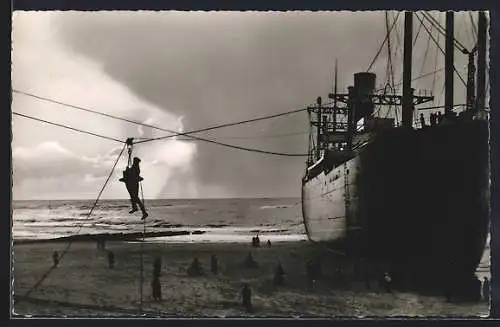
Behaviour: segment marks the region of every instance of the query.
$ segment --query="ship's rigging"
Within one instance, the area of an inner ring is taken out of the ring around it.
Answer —
[[[444,38],[446,49],[442,47],[441,36],[446,36],[446,31],[440,21],[444,13],[434,14],[427,12],[405,13],[405,28],[411,38],[413,34],[413,15],[417,18],[418,28],[413,39],[406,39],[402,50],[398,28],[399,11],[393,15],[385,11],[385,37],[364,73],[355,74],[354,87],[349,87],[347,92],[338,93],[337,76],[337,60],[335,66],[334,91],[327,96],[332,100],[324,104],[319,97],[316,105],[308,107],[311,127],[316,136],[309,138],[309,153],[307,168],[320,159],[325,151],[333,151],[338,153],[344,151],[353,151],[369,141],[370,135],[368,139],[358,137],[358,142],[353,141],[357,135],[369,134],[366,125],[367,120],[375,120],[377,124],[383,124],[387,127],[405,126],[409,128],[422,128],[419,114],[427,114],[438,109],[444,108],[445,116],[455,115],[455,111],[460,112],[469,112],[473,115],[486,112],[485,97],[486,93],[480,85],[484,85],[487,73],[482,63],[486,58],[477,58],[479,40],[472,14],[462,17],[462,29],[455,33],[448,19],[454,19],[453,14],[447,13],[448,29],[453,38]],[[467,57],[466,80],[462,76],[463,72],[455,65],[453,55],[443,56],[449,61],[444,63],[453,69],[446,71],[444,67],[438,68],[440,55],[456,52]],[[412,79],[413,49],[419,41],[419,36],[426,38],[419,43],[425,43],[418,76]],[[459,105],[455,103],[453,77],[457,76],[465,90],[466,96]],[[375,87],[375,75],[368,74],[375,70],[382,74],[381,68],[376,65],[383,53],[385,57],[384,84]],[[432,77],[431,90],[415,91],[410,84],[415,81],[428,80]],[[403,81],[396,82],[395,77],[397,70],[398,55],[402,53],[403,57]],[[350,103],[350,99],[359,98],[361,88],[365,88],[361,97],[373,107],[367,109],[366,105]],[[438,73],[445,71],[445,77],[439,97],[436,96]],[[425,68],[430,66],[428,55],[434,51],[433,71],[424,73]],[[468,42],[459,40],[458,36],[464,37],[466,30],[470,37]],[[403,85],[402,95],[398,95],[400,85]],[[476,82],[476,74],[484,80]],[[430,102],[435,105],[419,106]],[[480,72],[476,70],[476,66],[482,67]],[[446,93],[445,85],[450,85]],[[363,113],[358,109],[364,106]],[[355,110],[357,114],[350,114]]]

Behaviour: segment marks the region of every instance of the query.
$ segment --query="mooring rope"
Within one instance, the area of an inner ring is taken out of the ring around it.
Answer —
[[[146,219],[142,219],[143,221],[143,228],[142,239],[140,245],[140,295],[139,310],[142,315],[143,307],[143,291],[144,271],[144,265],[143,261],[144,253],[143,255],[144,250],[144,246],[146,230]],[[145,203],[144,199],[142,182],[140,182],[140,186],[142,202],[142,203],[145,208]]]
[[[110,173],[107,178],[98,195],[91,209],[84,220],[85,221],[89,219],[97,205],[98,202],[105,188],[113,174],[116,167],[125,149],[126,145],[124,145],[115,162],[112,168]],[[57,266],[55,264],[49,268],[46,272],[25,294],[22,298],[26,298],[34,291],[35,291]],[[64,250],[59,258],[59,263],[65,255],[69,250],[74,240],[70,240],[68,244]],[[76,234],[80,232],[83,226],[83,222],[79,227],[79,228]]]

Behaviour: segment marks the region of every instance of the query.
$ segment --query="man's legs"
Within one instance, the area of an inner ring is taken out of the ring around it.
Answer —
[[[145,219],[148,215],[148,213],[147,213],[144,205],[140,199],[138,195],[138,185],[133,185],[135,186],[131,187],[131,200],[133,204],[133,208],[132,212],[138,211],[137,210],[137,206],[138,204],[140,208],[142,213],[143,214],[142,219]]]
[[[126,187],[130,197],[130,201],[132,206],[132,210],[129,213],[131,214],[137,211],[138,211],[137,205],[135,199],[137,197],[137,193],[138,189],[134,187],[131,183],[126,183]]]

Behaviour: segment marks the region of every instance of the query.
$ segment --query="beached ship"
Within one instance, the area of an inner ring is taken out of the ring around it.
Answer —
[[[430,94],[416,96],[412,86],[413,12],[405,12],[404,37],[403,82],[402,95],[376,90],[376,74],[365,72],[354,74],[354,83],[345,94],[339,94],[335,82],[335,91],[328,96],[334,104],[325,105],[319,97],[316,105],[308,108],[312,133],[306,171],[302,181],[302,206],[305,229],[310,240],[342,248],[349,255],[360,256],[387,264],[395,283],[417,285],[443,285],[444,281],[455,281],[464,287],[477,285],[474,273],[484,251],[489,227],[489,180],[488,113],[485,105],[486,93],[486,51],[487,26],[485,13],[479,12],[477,46],[470,51],[466,92],[467,102],[464,106],[454,105],[454,12],[446,12],[445,49],[445,88],[444,115],[434,117],[432,124],[423,124],[413,119],[419,110],[442,110],[428,105],[434,97]],[[402,121],[377,116],[377,106],[401,106]]]

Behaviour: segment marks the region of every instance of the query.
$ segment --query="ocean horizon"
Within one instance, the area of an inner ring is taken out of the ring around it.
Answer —
[[[267,235],[273,241],[306,239],[299,198],[199,198],[197,199],[146,199],[145,204],[149,213],[144,226],[150,232],[181,231],[203,231],[203,235],[161,238],[165,241],[185,242],[190,241],[210,241],[214,242],[247,241],[255,234]],[[87,199],[65,200],[13,200],[13,236],[15,240],[37,240],[61,238],[77,234],[133,233],[142,231],[143,223],[140,219],[140,213],[129,215],[130,203],[128,199],[104,199],[99,201],[91,217],[87,216],[95,200]]]

